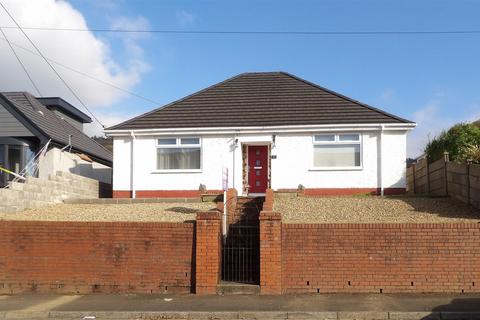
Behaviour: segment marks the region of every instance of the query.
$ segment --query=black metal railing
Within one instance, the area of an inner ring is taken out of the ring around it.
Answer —
[[[249,201],[240,205],[236,210],[241,210],[236,212],[238,218],[236,222],[228,226],[228,232],[223,245],[222,254],[222,280],[227,281],[251,284],[258,284],[260,271],[260,250],[259,246],[260,242],[259,225],[259,214],[261,210],[261,204],[259,205],[257,199],[254,198]]]

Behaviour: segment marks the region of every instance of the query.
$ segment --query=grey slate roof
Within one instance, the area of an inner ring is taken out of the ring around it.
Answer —
[[[109,128],[106,130],[125,129],[184,128],[217,127],[276,126],[293,125],[352,124],[387,123],[412,123],[409,121],[354,100],[285,72],[264,72],[262,73],[244,73],[214,85],[170,104]]]
[[[13,108],[19,114],[32,126],[48,139],[63,146],[68,145],[69,141],[69,135],[72,135],[72,148],[78,151],[84,152],[86,154],[103,160],[108,162],[112,162],[112,153],[66,121],[60,118],[42,104],[33,96],[26,92],[2,92],[0,97],[10,103],[9,106]]]

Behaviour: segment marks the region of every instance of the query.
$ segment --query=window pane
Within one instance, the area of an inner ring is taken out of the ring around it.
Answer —
[[[159,144],[157,145],[175,145],[176,143],[176,138],[160,138],[157,143]]]
[[[351,167],[360,166],[360,144],[353,144],[351,145],[345,144],[343,145],[318,145],[314,146],[314,167]]]
[[[340,135],[339,136],[339,141],[360,141],[359,134],[342,134]]]
[[[318,142],[335,141],[335,135],[316,135],[314,138],[315,141]]]
[[[200,169],[200,148],[157,148],[157,169],[161,170],[166,169]]]
[[[196,145],[200,143],[199,138],[181,138],[181,144]]]

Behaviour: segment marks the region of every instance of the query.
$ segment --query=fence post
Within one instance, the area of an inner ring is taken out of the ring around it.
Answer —
[[[412,164],[412,168],[413,184],[413,194],[416,194],[416,188],[417,190],[416,185],[416,163],[414,163]]]
[[[222,219],[220,211],[209,211],[207,212],[198,212],[196,219],[196,226],[195,277],[195,292],[198,294],[215,294],[217,291],[217,286],[220,280],[221,264],[221,244],[222,232],[221,233],[222,224],[221,223]]]
[[[470,175],[470,171],[471,161],[467,161],[466,167],[467,185],[467,204],[470,205],[471,205],[471,188]]]
[[[426,172],[426,180],[427,194],[429,197],[430,193],[430,176],[429,167],[429,163],[427,158],[424,159],[426,160],[424,160],[426,164],[425,166]]]
[[[449,195],[448,188],[448,176],[447,178],[448,170],[447,166],[448,168],[449,157],[449,153],[445,151],[444,154],[444,176],[445,192],[445,196],[447,196]]]

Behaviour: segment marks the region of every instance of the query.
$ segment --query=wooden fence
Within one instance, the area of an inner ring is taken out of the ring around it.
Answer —
[[[450,196],[480,209],[480,165],[472,164],[461,164],[449,162],[447,153],[444,158],[432,163],[428,164],[426,159],[422,159],[407,169],[407,192],[413,194],[422,194],[434,196]]]

